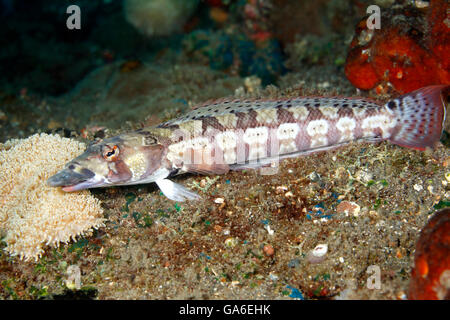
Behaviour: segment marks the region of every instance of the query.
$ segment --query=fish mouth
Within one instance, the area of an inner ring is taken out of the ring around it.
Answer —
[[[76,172],[67,168],[60,171],[54,175],[50,177],[47,181],[47,185],[53,187],[62,187],[62,190],[66,192],[71,192],[80,190],[85,189],[97,187],[104,185],[104,178],[97,175],[90,170],[86,169],[82,169],[81,172]]]

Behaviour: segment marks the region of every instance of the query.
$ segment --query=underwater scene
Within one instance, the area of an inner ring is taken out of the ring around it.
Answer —
[[[72,299],[225,300],[449,300],[450,294],[450,122],[448,112],[450,88],[450,8],[446,0],[0,0],[0,60],[0,300]]]

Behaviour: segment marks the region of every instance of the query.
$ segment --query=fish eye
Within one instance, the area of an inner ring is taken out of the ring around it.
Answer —
[[[115,161],[117,158],[119,154],[119,149],[117,145],[111,146],[106,145],[104,148],[103,153],[103,158],[108,161]]]

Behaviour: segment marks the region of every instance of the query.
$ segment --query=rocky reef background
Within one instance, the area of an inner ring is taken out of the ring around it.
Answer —
[[[450,156],[446,145],[426,154],[382,143],[375,145],[352,145],[341,149],[283,162],[278,175],[266,177],[251,171],[215,177],[190,176],[178,178],[179,182],[198,190],[205,200],[200,204],[168,202],[153,185],[103,189],[91,191],[103,204],[107,225],[90,236],[47,251],[38,262],[24,262],[0,252],[0,297],[6,299],[79,297],[105,299],[117,298],[169,299],[174,298],[273,299],[314,298],[405,299],[414,258],[414,247],[420,231],[434,210],[449,206]],[[304,1],[284,0],[124,0],[32,1],[10,0],[0,2],[0,16],[4,22],[0,37],[0,143],[12,138],[25,138],[35,133],[55,133],[85,142],[159,122],[179,115],[206,100],[228,96],[253,97],[295,96],[304,94],[373,96],[382,99],[395,95],[395,90],[359,91],[347,80],[345,72],[346,59],[358,24],[366,14],[366,8],[374,3],[385,9],[417,6],[418,1],[319,0]],[[81,30],[68,30],[66,8],[74,3],[81,8]],[[381,270],[382,288],[375,290],[367,288],[367,267],[377,265]],[[67,281],[72,265],[81,270],[81,285]],[[309,259],[320,244],[327,244],[328,251],[322,259]],[[429,1],[419,1],[425,7]]]
[[[353,2],[337,0],[333,1],[191,1],[195,10],[177,7],[178,0],[172,8],[169,1],[148,1],[167,4],[164,8],[145,11],[139,6],[140,18],[152,21],[153,16],[164,10],[181,10],[180,19],[171,18],[173,26],[152,36],[148,34],[148,26],[137,28],[129,20],[134,18],[125,12],[147,1],[39,1],[6,1],[2,8],[2,15],[6,22],[5,27],[0,30],[0,63],[1,139],[20,136],[25,137],[44,128],[54,129],[62,127],[79,130],[90,124],[118,128],[127,121],[133,121],[152,115],[163,116],[157,111],[171,109],[187,110],[188,104],[233,94],[240,87],[244,87],[244,77],[256,76],[262,89],[271,84],[281,89],[301,84],[305,88],[318,89],[319,83],[323,88],[345,93],[354,91],[344,78],[343,69],[347,48],[357,22],[365,13],[365,5],[357,6]],[[81,7],[81,30],[68,30],[66,26],[66,7],[75,3]],[[77,91],[81,93],[84,107],[80,109],[71,105]],[[171,96],[162,104],[150,91],[157,90],[162,97]],[[120,99],[122,103],[109,105],[109,99]],[[140,112],[132,108],[136,103],[143,107]],[[142,103],[143,96],[148,103]]]

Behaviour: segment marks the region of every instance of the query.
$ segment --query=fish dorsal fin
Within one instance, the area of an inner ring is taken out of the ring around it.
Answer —
[[[301,97],[291,98],[285,97],[277,99],[251,99],[233,99],[233,98],[214,100],[200,105],[189,112],[179,117],[160,124],[158,127],[162,128],[166,128],[179,125],[186,122],[205,119],[211,117],[217,117],[239,113],[247,113],[254,109],[254,111],[267,109],[288,108],[292,106],[324,106],[338,103],[344,105],[350,103],[360,103],[362,107],[369,108],[380,107],[377,103],[369,99],[361,99],[330,97],[306,96],[308,97]]]

